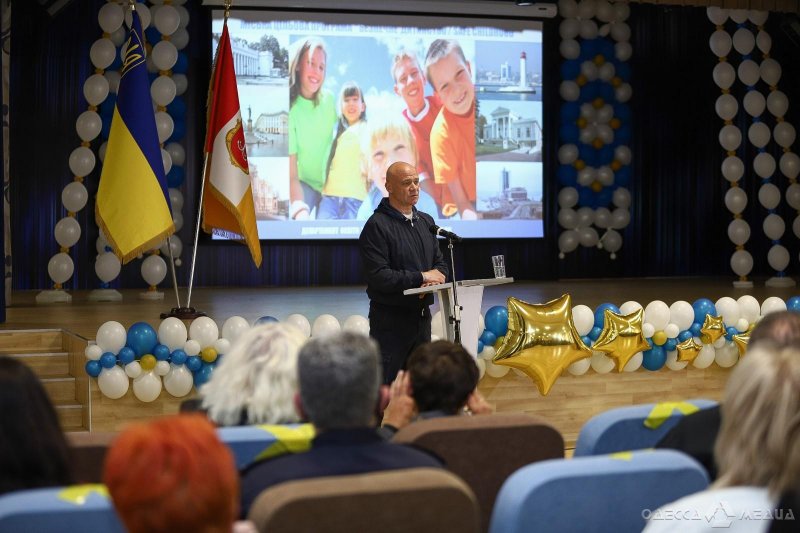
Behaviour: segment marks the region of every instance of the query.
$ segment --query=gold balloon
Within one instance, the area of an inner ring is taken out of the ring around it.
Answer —
[[[616,361],[617,372],[622,372],[626,364],[636,353],[649,350],[650,346],[642,333],[642,327],[644,310],[640,308],[631,314],[621,315],[607,309],[604,312],[604,326],[599,336],[593,346],[593,350],[603,352]]]
[[[752,324],[745,332],[737,334],[732,337],[733,341],[737,348],[740,358],[745,355],[750,338],[750,335],[753,328]]]
[[[704,344],[712,344],[726,333],[722,317],[714,317],[707,313],[703,325],[700,330],[701,334],[700,336],[701,340]]]
[[[508,330],[493,359],[494,363],[511,367],[520,370],[533,380],[542,396],[546,395],[562,372],[574,362],[591,356],[592,352],[583,342],[574,325],[572,315],[571,296],[566,294],[557,299],[543,304],[531,304],[512,297],[508,298]]]
[[[677,345],[677,361],[682,362],[692,362],[698,355],[703,346],[695,341],[695,337],[690,337],[690,338],[682,342]]]

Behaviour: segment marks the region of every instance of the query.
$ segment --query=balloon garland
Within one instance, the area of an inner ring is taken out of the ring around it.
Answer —
[[[622,245],[622,237],[618,231],[630,224],[630,213],[631,151],[627,145],[631,138],[631,113],[627,103],[631,97],[630,69],[626,61],[631,57],[630,29],[626,22],[629,15],[629,4],[620,2],[612,4],[605,0],[559,0],[559,11],[564,18],[559,29],[561,37],[560,51],[565,60],[562,64],[560,94],[564,101],[560,111],[561,117],[558,179],[562,187],[558,196],[559,209],[558,221],[563,230],[558,239],[560,259],[581,246],[604,248],[614,260]]]

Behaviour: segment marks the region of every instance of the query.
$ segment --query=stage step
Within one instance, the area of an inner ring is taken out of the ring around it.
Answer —
[[[53,403],[63,431],[86,431],[87,415],[88,391],[83,372],[83,358],[82,348],[86,341],[68,332],[60,330],[14,330],[4,331],[0,330],[0,354],[15,358],[30,367],[39,378],[48,396]],[[77,389],[79,383],[87,391],[79,393]]]

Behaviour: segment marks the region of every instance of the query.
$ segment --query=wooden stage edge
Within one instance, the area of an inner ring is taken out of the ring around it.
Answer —
[[[526,412],[544,417],[561,430],[568,448],[573,446],[581,426],[594,415],[612,408],[642,403],[683,400],[697,398],[720,399],[729,371],[713,365],[706,369],[689,368],[679,371],[664,369],[653,373],[642,369],[632,373],[597,374],[592,370],[581,376],[563,375],[544,398],[529,379],[511,372],[499,380],[485,375],[479,387],[500,412]],[[669,304],[677,300],[693,301],[701,297],[716,300],[723,296],[738,297],[749,293],[761,302],[769,296],[777,296],[785,300],[800,293],[797,288],[769,288],[757,279],[751,289],[734,289],[731,279],[709,278],[664,278],[658,279],[570,280],[516,283],[485,288],[482,310],[505,304],[509,295],[533,303],[543,303],[567,293],[572,296],[573,305],[583,304],[593,308],[606,301],[619,305],[632,299],[644,305],[654,300],[662,300]],[[221,325],[230,316],[239,315],[252,322],[261,316],[270,315],[280,319],[294,313],[304,314],[311,322],[321,314],[333,314],[341,323],[352,314],[367,315],[369,306],[364,286],[338,286],[334,287],[246,288],[198,288],[193,291],[192,306],[205,312]],[[165,300],[141,300],[137,289],[122,290],[123,302],[89,302],[88,291],[74,291],[72,304],[36,305],[36,291],[15,291],[6,310],[7,320],[0,329],[23,330],[52,328],[63,329],[87,339],[93,339],[99,326],[109,320],[117,320],[127,327],[136,322],[145,321],[158,328],[160,314],[175,306],[174,292],[165,287]],[[119,401],[102,397],[94,380],[90,380],[91,431],[116,431],[128,422],[176,412],[180,401],[164,391],[154,403],[146,404],[135,399],[131,391]]]

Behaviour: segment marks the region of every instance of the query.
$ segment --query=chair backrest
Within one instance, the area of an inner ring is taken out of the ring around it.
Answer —
[[[75,483],[87,484],[92,483],[102,483],[102,476],[105,458],[109,447],[118,434],[114,432],[66,432],[66,436],[70,449],[71,467]]]
[[[453,416],[417,421],[401,429],[394,437],[395,442],[411,444],[431,452],[443,459],[446,468],[466,481],[476,495],[481,511],[483,530],[486,530],[497,493],[508,476],[523,466],[537,461],[564,457],[564,443],[561,434],[542,418],[523,414],[495,414],[475,416]]]
[[[490,533],[520,533],[540,530],[555,533],[580,531],[602,533],[612,531],[616,533],[639,532],[645,527],[647,513],[686,495],[705,489],[708,485],[707,475],[702,466],[689,456],[673,450],[643,450],[609,455],[545,461],[527,466],[514,473],[503,486],[499,494],[491,520]]]
[[[256,461],[289,453],[294,453],[308,450],[314,435],[313,425],[307,424],[290,424],[288,425],[268,425],[224,427],[218,428],[217,432],[220,440],[230,448],[234,456],[237,468],[241,470]]]
[[[598,455],[653,447],[666,433],[676,425],[681,417],[692,412],[718,405],[716,401],[704,399],[694,399],[682,402],[668,402],[636,405],[608,410],[593,417],[582,427],[577,440],[574,456]]]
[[[413,468],[355,475],[308,479],[279,484],[261,492],[251,508],[248,517],[260,531],[332,533],[336,532],[387,533],[417,531],[457,531],[461,533],[478,533],[479,515],[475,497],[465,483],[454,475],[444,470],[431,468]]]
[[[28,490],[9,493],[0,497],[0,532],[49,533],[65,531],[87,533],[124,533],[125,530],[114,509],[103,485],[76,485],[74,486]]]

